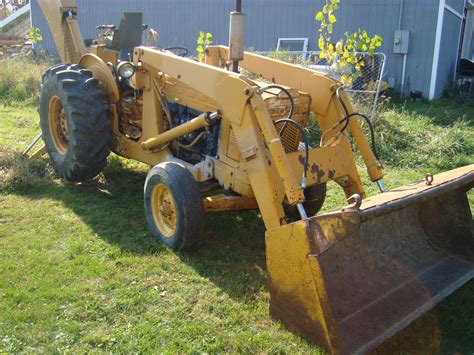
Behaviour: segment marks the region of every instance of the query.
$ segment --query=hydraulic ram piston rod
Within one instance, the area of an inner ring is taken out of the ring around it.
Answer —
[[[219,120],[220,116],[218,111],[210,113],[206,112],[191,120],[183,124],[162,133],[157,136],[146,141],[142,143],[142,149],[146,150],[150,150],[155,149],[165,144],[186,134],[202,128],[204,128],[214,124]]]

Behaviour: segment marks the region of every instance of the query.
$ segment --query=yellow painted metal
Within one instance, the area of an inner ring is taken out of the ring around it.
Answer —
[[[62,62],[67,63],[78,63],[80,59],[86,52],[81,34],[78,25],[76,17],[78,9],[75,0],[38,0],[38,3],[48,23]]]
[[[241,168],[247,175],[251,185],[261,212],[263,220],[267,229],[271,229],[286,223],[282,202],[285,196],[285,188],[273,162],[273,158],[265,145],[265,140],[256,119],[254,110],[249,102],[246,107],[241,125],[236,124],[232,124],[232,130],[234,131],[238,145],[242,153],[243,160]]]
[[[134,62],[142,62],[145,69],[158,70],[181,82],[191,88],[195,91],[205,95],[215,102],[218,102],[222,115],[234,122],[240,122],[248,97],[244,94],[244,90],[248,88],[248,84],[244,81],[240,79],[238,74],[212,67],[195,61],[191,59],[179,57],[170,53],[146,47],[138,47],[135,52]]]
[[[104,45],[92,45],[90,49],[90,53],[95,55],[99,57],[106,63],[111,63],[112,65],[116,65],[119,59],[119,53],[117,50],[113,50],[108,48]]]
[[[341,84],[336,80],[326,75],[308,69],[255,54],[246,52],[244,61],[240,63],[241,67],[259,75],[266,79],[298,90],[309,94],[312,99],[311,109],[315,114],[322,131],[326,133],[327,142],[336,137],[340,128],[333,129],[337,122],[345,116],[335,94],[337,89]],[[376,159],[365,137],[357,120],[351,118],[349,126],[368,169],[369,175],[374,182],[383,178],[382,168]],[[362,183],[358,174],[351,174],[348,180],[339,182],[344,188],[348,196],[354,193],[365,195]],[[228,48],[223,46],[208,47],[208,55],[214,56],[209,62],[222,64],[228,56]],[[353,161],[351,145],[347,137],[343,136],[340,143],[344,146],[347,152],[347,160]],[[353,113],[352,107],[346,95],[342,92],[342,97],[349,109],[349,113]],[[216,48],[220,50],[218,59]],[[351,171],[356,171],[355,167]]]
[[[135,50],[134,63],[141,63],[144,70],[158,71],[163,73],[196,92],[203,93],[208,97],[208,102],[215,102],[222,116],[222,124],[231,124],[237,139],[238,144],[244,156],[239,168],[250,179],[250,184],[259,204],[266,207],[261,208],[265,223],[269,227],[281,225],[284,221],[284,214],[282,203],[285,192],[282,182],[275,170],[275,165],[268,164],[272,157],[265,147],[264,139],[252,108],[248,102],[249,84],[241,79],[238,74],[205,65],[185,58],[181,58],[168,53],[144,47],[140,47]],[[234,191],[248,195],[248,185],[244,183],[242,179],[237,180],[238,184],[232,185],[236,169],[231,169],[227,161],[221,161],[225,155],[226,140],[224,139],[220,145],[219,157],[216,166],[216,172],[224,172],[225,176],[215,176],[219,181],[228,182]],[[204,76],[208,80],[200,80]],[[241,186],[243,191],[238,191]],[[144,109],[145,115],[148,110]],[[147,100],[143,98],[146,105]],[[265,117],[271,121],[270,117]]]
[[[157,184],[153,189],[151,195],[151,199],[152,213],[154,222],[161,234],[167,238],[171,238],[175,233],[177,225],[177,211],[175,202],[171,192],[165,184]]]
[[[51,139],[54,145],[57,152],[62,155],[66,155],[68,148],[68,126],[66,117],[64,109],[59,97],[57,96],[52,96],[49,102],[48,118],[49,130],[51,135]]]
[[[301,178],[297,177],[292,170],[289,159],[282,144],[281,139],[271,118],[267,108],[263,100],[259,95],[253,94],[251,100],[252,108],[263,135],[266,144],[269,150],[277,169],[277,172],[282,180],[289,203],[293,205],[304,201],[304,196],[303,191],[300,187]],[[243,150],[244,158],[251,159],[251,156],[245,157],[246,151]]]
[[[222,135],[218,155],[215,159],[212,175],[201,166],[193,166],[183,162],[199,180],[211,176],[230,189],[245,196],[255,195],[263,214],[267,227],[285,224],[282,202],[286,196],[292,205],[304,200],[300,184],[302,174],[301,155],[289,155],[277,133],[263,95],[254,91],[262,84],[250,80],[236,73],[221,69],[229,65],[227,47],[210,47],[206,48],[206,61],[209,65],[178,57],[170,53],[146,47],[135,47],[133,60],[138,70],[131,83],[142,90],[143,113],[140,119],[141,137],[133,141],[120,131],[119,116],[116,104],[119,100],[118,88],[106,62],[115,63],[118,58],[116,52],[110,52],[103,46],[92,46],[92,52],[98,55],[86,54],[79,63],[93,72],[94,76],[100,80],[108,97],[113,115],[114,151],[118,154],[153,165],[165,161],[174,159],[168,148],[163,144],[189,131],[204,127],[202,118],[170,130],[166,129],[162,98],[205,112],[219,110],[222,115]],[[347,196],[357,193],[364,197],[364,189],[356,168],[350,143],[345,134],[339,137],[334,125],[344,114],[335,96],[335,91],[340,84],[336,80],[306,69],[253,54],[247,52],[241,66],[271,81],[310,96],[311,107],[325,136],[325,146],[311,151],[311,165],[307,183],[312,184],[333,179],[343,187]],[[75,23],[76,7],[75,1],[57,0],[50,1],[40,0],[40,5],[56,37],[56,42],[64,57],[69,53],[85,53],[78,48],[71,52],[63,42],[76,48],[82,41]],[[379,180],[382,176],[381,168],[374,157],[357,121],[353,118],[350,122],[350,128],[367,166],[372,180]],[[348,99],[343,95],[344,99],[352,112]]]
[[[337,181],[346,177],[352,168],[351,162],[345,158],[346,152],[341,144],[337,144],[330,146],[311,149],[309,153],[309,168],[311,172],[308,176],[308,186],[327,182],[332,180]],[[298,176],[302,176],[303,172],[304,152],[301,151],[288,154],[291,170]],[[351,173],[356,175],[356,171]]]
[[[243,196],[230,196],[221,194],[219,195],[207,197],[203,199],[203,204],[205,212],[221,212],[226,211],[247,210],[251,210],[259,208],[255,198],[251,198]]]
[[[30,155],[30,158],[33,159],[43,156],[46,152],[46,148],[44,144],[42,144],[34,153]]]
[[[303,201],[303,195],[299,186],[302,175],[302,169],[297,163],[299,158],[290,159],[287,155],[273,123],[267,107],[259,94],[255,93],[256,84],[234,73],[150,48],[139,47],[134,50],[134,63],[145,73],[158,73],[155,77],[145,74],[148,81],[140,79],[144,88],[144,104],[160,108],[160,104],[156,98],[160,90],[167,100],[205,111],[218,110],[222,113],[222,131],[220,149],[216,160],[214,177],[227,188],[246,196],[250,195],[246,179],[234,180],[238,170],[248,177],[252,192],[258,201],[267,227],[285,224],[282,202],[285,196],[294,204]],[[325,135],[332,141],[327,147],[322,147],[318,149],[319,158],[313,153],[314,159],[308,178],[310,184],[330,180],[332,176],[344,189],[347,196],[357,193],[364,196],[364,189],[356,168],[350,143],[346,136],[337,137],[336,131]],[[342,116],[334,92],[338,84],[332,79],[309,71],[290,73],[296,75],[304,84],[295,85],[297,89],[304,93],[308,91],[317,98],[311,97],[313,111],[325,114],[316,116],[323,130],[329,130]],[[143,117],[143,137],[136,143],[128,143],[131,147],[151,139],[158,139],[159,144],[152,146],[156,148],[166,140],[166,134],[158,126],[164,122],[159,109],[155,109],[157,120]],[[144,156],[139,150],[135,149],[133,154],[122,151],[117,153],[145,162],[158,161]],[[229,154],[230,146],[235,151],[236,145],[241,155]],[[333,157],[336,150],[338,162],[328,163]],[[169,152],[160,154],[162,159],[169,159]],[[144,116],[152,111],[144,107]],[[195,177],[201,175],[189,167]],[[294,79],[282,84],[296,84]],[[326,95],[322,96],[319,92],[328,90]],[[302,80],[309,75],[311,80]],[[289,64],[289,68],[300,69]],[[182,128],[181,134],[186,132],[186,128]],[[326,178],[321,179],[322,170]],[[156,125],[151,127],[147,129],[145,125]],[[221,57],[219,63],[226,62]],[[199,80],[204,76],[209,80]],[[337,169],[333,169],[331,165],[337,165]],[[326,163],[318,165],[319,160]],[[354,126],[359,127],[356,120]],[[317,90],[312,87],[322,88]]]
[[[86,54],[80,59],[79,64],[82,67],[91,71],[94,77],[100,81],[100,86],[104,91],[107,97],[110,104],[114,104],[118,102],[120,98],[119,90],[115,79],[110,69],[104,61],[99,57],[93,54],[90,53]]]
[[[337,99],[335,93],[336,89],[341,85],[338,81],[328,76],[307,69],[251,53],[245,53],[245,59],[241,64],[242,67],[258,74],[265,78],[294,88],[310,94],[312,98],[312,109],[315,114],[324,133],[334,127],[335,123],[345,116]],[[350,129],[368,169],[369,175],[373,181],[379,180],[383,178],[382,168],[376,159],[365,137],[357,120],[351,119],[349,123]],[[343,99],[347,104],[350,115],[353,111],[350,101],[344,93],[342,93]],[[347,145],[348,151],[352,150],[347,138],[343,144]],[[331,134],[336,136],[336,131]]]

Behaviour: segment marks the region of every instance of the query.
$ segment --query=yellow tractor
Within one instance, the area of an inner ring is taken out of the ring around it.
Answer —
[[[471,230],[471,216],[466,193],[474,185],[474,165],[429,177],[424,181],[385,192],[382,182],[383,174],[373,141],[369,144],[359,122],[365,116],[354,112],[341,83],[330,77],[311,70],[244,51],[245,17],[237,0],[237,11],[230,14],[230,46],[207,46],[204,64],[188,58],[184,48],[161,48],[158,32],[143,27],[141,13],[124,13],[119,28],[109,25],[98,26],[99,35],[86,50],[77,22],[78,9],[75,0],[37,0],[48,22],[63,64],[52,67],[44,74],[39,101],[40,124],[45,148],[58,175],[74,182],[95,177],[105,166],[110,152],[151,165],[143,191],[146,217],[151,232],[159,241],[176,250],[193,247],[201,240],[205,212],[259,209],[267,230],[265,238],[271,315],[295,332],[335,353],[365,352],[383,342],[474,277],[474,243]],[[328,181],[335,181],[354,204],[338,211],[316,215],[323,204]],[[361,154],[371,180],[379,185],[382,193],[367,200],[356,165],[349,135]],[[309,147],[306,126],[310,116],[314,114],[322,133],[320,147]],[[261,79],[255,80],[241,73],[242,69]],[[208,192],[224,190],[226,194]],[[141,43],[146,30],[146,42]]]

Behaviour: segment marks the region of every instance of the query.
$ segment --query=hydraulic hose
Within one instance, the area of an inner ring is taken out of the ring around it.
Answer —
[[[343,90],[343,86],[341,86],[336,90],[336,94],[341,105],[346,115],[345,117],[338,122],[335,126],[345,123],[343,127],[340,131],[341,135],[347,128],[349,124],[349,120],[353,117],[362,117],[367,123],[369,127],[371,138],[371,148],[374,155],[379,162],[380,160],[377,149],[376,148],[375,135],[372,123],[369,118],[365,115],[361,113],[355,112],[349,115],[349,111],[345,103],[340,94],[340,91]]]

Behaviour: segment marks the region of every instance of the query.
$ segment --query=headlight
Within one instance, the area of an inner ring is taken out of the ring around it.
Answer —
[[[118,65],[117,69],[118,73],[122,78],[127,79],[131,78],[135,72],[135,67],[132,63],[128,62],[122,62]]]

